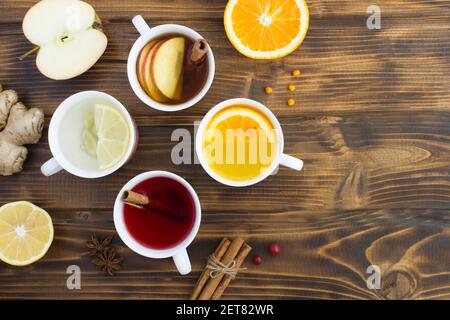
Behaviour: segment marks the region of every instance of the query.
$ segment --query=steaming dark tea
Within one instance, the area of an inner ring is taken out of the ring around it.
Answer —
[[[174,247],[185,239],[189,234],[194,226],[196,210],[194,201],[188,189],[181,183],[173,179],[165,177],[155,177],[143,181],[135,186],[132,191],[148,197],[151,205],[141,208],[129,205],[124,205],[124,219],[125,225],[132,237],[138,242],[144,246],[153,249],[166,249]]]
[[[207,59],[208,45],[205,40],[199,40],[195,41],[183,35],[172,34],[150,41],[141,51],[137,61],[137,72],[139,83],[146,93],[154,100],[160,103],[170,105],[177,105],[188,101],[199,93],[205,84],[208,76],[209,69]]]

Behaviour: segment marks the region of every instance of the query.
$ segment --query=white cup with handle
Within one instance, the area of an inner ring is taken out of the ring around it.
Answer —
[[[189,100],[182,103],[171,105],[164,104],[153,99],[149,96],[141,86],[138,79],[137,70],[137,65],[139,56],[142,50],[150,41],[158,39],[167,35],[178,34],[186,37],[195,41],[197,40],[204,39],[199,33],[185,26],[173,24],[165,24],[153,27],[149,26],[141,15],[137,15],[132,19],[132,23],[140,34],[140,37],[136,40],[129,53],[127,65],[127,73],[130,84],[134,92],[143,103],[153,108],[161,111],[172,112],[186,109],[198,103],[207,93],[212,85],[215,73],[215,61],[213,53],[209,46],[207,53],[208,74],[205,82],[201,90]]]
[[[229,186],[238,187],[246,187],[260,182],[275,172],[276,172],[279,165],[287,167],[297,171],[301,171],[303,167],[303,161],[297,158],[284,153],[284,139],[281,126],[275,115],[264,105],[254,100],[243,98],[236,98],[221,102],[210,110],[203,118],[197,130],[195,144],[196,154],[200,163],[204,169],[212,178],[221,183]],[[217,113],[228,107],[240,105],[247,106],[256,109],[267,117],[272,124],[277,140],[275,155],[268,169],[267,169],[256,178],[244,181],[235,181],[223,178],[211,169],[203,153],[204,141],[204,136],[210,122]]]
[[[44,176],[51,176],[63,170],[64,170],[76,176],[84,178],[100,178],[111,174],[123,166],[133,155],[137,146],[137,128],[131,116],[123,105],[116,99],[110,95],[102,92],[94,91],[84,91],[75,94],[66,99],[58,106],[51,119],[48,132],[48,139],[51,152],[53,157],[41,166],[41,171]],[[82,149],[82,133],[84,129],[85,121],[88,112],[92,111],[92,106],[97,103],[101,103],[113,106],[121,112],[126,120],[130,129],[129,145],[123,157],[114,165],[107,169],[101,171],[98,167],[97,160]]]
[[[165,171],[149,171],[141,174],[135,177],[125,184],[117,196],[114,207],[114,222],[117,232],[124,243],[133,251],[145,257],[157,259],[172,258],[180,274],[185,275],[191,272],[191,265],[187,251],[187,247],[191,244],[198,232],[201,220],[201,208],[200,201],[194,189],[186,180],[175,174]],[[123,196],[126,191],[131,190],[137,185],[144,181],[160,177],[168,178],[174,180],[182,185],[189,193],[194,203],[195,208],[193,225],[190,230],[182,239],[172,247],[161,249],[148,247],[138,241],[130,232],[125,224]]]

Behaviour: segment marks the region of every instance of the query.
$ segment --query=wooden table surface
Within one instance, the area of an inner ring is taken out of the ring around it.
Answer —
[[[9,177],[0,177],[0,204],[26,199],[46,209],[53,217],[56,237],[47,255],[40,262],[21,268],[0,264],[0,298],[139,299],[187,299],[206,259],[222,237],[243,236],[254,248],[253,253],[263,255],[263,265],[256,267],[247,262],[248,270],[240,274],[223,296],[229,299],[373,299],[386,298],[443,299],[450,297],[450,1],[379,0],[375,2],[381,9],[382,30],[370,30],[366,27],[367,7],[375,1],[357,0],[310,0],[310,31],[300,49],[284,59],[273,61],[254,61],[239,54],[227,41],[222,20],[226,0],[131,0],[90,0],[103,21],[109,44],[105,54],[89,72],[72,80],[56,82],[46,79],[36,69],[33,57],[20,63],[16,58],[31,47],[21,32],[21,19],[35,0],[1,0],[0,5],[0,83],[19,92],[21,100],[29,107],[42,107],[46,116],[45,132],[39,144],[29,147],[30,155],[22,173]],[[249,97],[265,103],[279,118],[285,133],[286,152],[304,159],[305,169],[300,173],[281,168],[278,174],[253,187],[237,189],[220,185],[207,176],[199,165],[175,165],[171,163],[171,150],[178,143],[171,140],[171,133],[178,128],[193,130],[193,124],[218,102],[235,97]],[[187,179],[198,193],[203,209],[202,224],[198,235],[189,248],[193,271],[189,276],[179,276],[171,259],[155,260],[143,258],[127,249],[115,233],[112,216],[113,201],[123,184],[139,173],[156,169],[172,171]],[[90,181],[64,173],[48,178],[42,176],[39,167],[51,156],[46,135],[50,117],[61,101],[72,94],[85,90],[100,90],[115,96],[128,108],[139,127],[140,143],[134,159],[111,177]],[[173,114],[158,112],[143,105],[131,90],[126,73],[127,54],[138,35],[131,23],[131,17],[141,13],[151,25],[178,23],[195,29],[209,40],[215,54],[217,66],[215,81],[207,96],[193,108]],[[104,276],[90,262],[84,242],[94,233],[100,236],[114,235],[114,242],[124,257],[123,270],[113,277]],[[66,267],[77,264],[82,270],[81,290],[67,290]],[[366,288],[368,265],[378,265],[382,272],[382,289],[377,291]],[[269,257],[265,249],[270,242],[278,242],[283,250],[279,257]],[[298,67],[302,72],[300,79],[292,79],[290,72]],[[274,95],[266,96],[262,90],[267,85],[274,87]],[[297,101],[296,107],[287,106],[286,101],[292,95]],[[290,94],[286,88],[291,83],[298,85],[295,94]]]

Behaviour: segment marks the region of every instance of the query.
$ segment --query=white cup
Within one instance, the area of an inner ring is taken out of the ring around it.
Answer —
[[[125,107],[115,98],[105,93],[96,91],[84,91],[73,95],[62,102],[54,113],[49,126],[48,135],[48,139],[50,148],[53,158],[44,163],[41,167],[42,174],[46,176],[50,176],[64,170],[76,176],[84,178],[98,178],[106,176],[114,172],[123,166],[133,155],[137,145],[137,129],[132,118]],[[121,110],[127,121],[130,129],[130,142],[125,155],[119,162],[110,168],[105,170],[95,169],[96,160],[81,149],[82,144],[81,139],[84,126],[84,120],[88,111],[88,106],[92,103],[102,103],[109,104]],[[63,148],[70,150],[65,152]]]
[[[243,187],[253,185],[263,180],[276,171],[279,165],[284,166],[299,171],[303,168],[303,161],[299,159],[283,153],[284,147],[284,138],[280,123],[272,112],[264,105],[254,100],[242,98],[237,98],[224,101],[212,108],[205,116],[202,120],[197,130],[196,139],[196,153],[200,163],[206,172],[217,181],[228,186],[239,187]],[[247,105],[256,109],[266,115],[271,122],[275,130],[277,138],[277,144],[276,155],[269,168],[256,178],[246,181],[235,181],[224,179],[213,171],[208,164],[203,154],[203,137],[208,125],[213,117],[220,111],[225,108],[234,105]]]
[[[159,259],[172,257],[177,268],[180,274],[184,275],[191,272],[191,264],[186,249],[194,239],[199,229],[201,218],[201,207],[199,199],[194,189],[186,180],[175,174],[164,171],[149,171],[141,174],[135,177],[126,184],[119,193],[116,199],[114,207],[114,221],[117,232],[124,243],[133,251],[145,257]],[[193,226],[188,235],[179,243],[173,247],[165,249],[153,249],[140,244],[130,233],[125,225],[123,212],[124,206],[122,199],[125,191],[130,190],[143,181],[147,180],[156,177],[165,177],[176,181],[182,184],[189,192],[195,204],[195,220]]]
[[[212,84],[215,72],[215,60],[211,48],[209,48],[207,55],[207,59],[209,66],[208,76],[204,85],[200,92],[188,101],[186,102],[175,105],[166,105],[154,100],[142,89],[137,76],[136,68],[139,55],[144,46],[154,39],[157,39],[170,34],[179,34],[187,37],[195,41],[203,38],[200,34],[189,28],[184,26],[172,24],[165,24],[150,28],[141,15],[133,17],[132,21],[135,27],[141,35],[135,42],[129,54],[127,68],[128,79],[133,90],[140,100],[147,105],[157,110],[170,112],[182,110],[191,107],[197,103],[206,95]]]

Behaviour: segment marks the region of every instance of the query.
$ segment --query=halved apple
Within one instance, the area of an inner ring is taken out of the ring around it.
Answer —
[[[78,0],[42,0],[29,9],[24,18],[22,27],[25,35],[29,41],[36,45],[39,49],[36,60],[36,64],[40,72],[49,78],[57,80],[70,79],[83,73],[94,65],[105,51],[107,44],[107,39],[101,28],[101,24],[92,6],[85,2]]]
[[[149,96],[155,100],[159,102],[165,102],[169,99],[164,95],[161,92],[156,86],[152,78],[152,74],[151,65],[153,58],[154,54],[159,46],[161,45],[163,41],[159,41],[152,46],[144,59],[142,69],[142,79],[143,77],[144,88]]]
[[[151,66],[152,74],[152,79],[157,88],[161,91],[163,95],[173,100],[181,99],[183,75],[183,68],[185,52],[185,38],[181,37],[174,37],[169,39],[165,40],[154,48],[155,52],[152,58]]]

